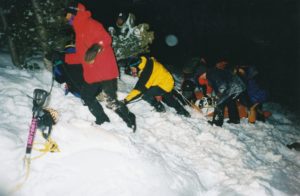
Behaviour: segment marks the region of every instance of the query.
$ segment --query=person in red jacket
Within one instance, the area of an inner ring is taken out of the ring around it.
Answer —
[[[90,111],[96,117],[96,124],[100,124],[111,121],[105,113],[102,107],[95,97],[102,91],[106,96],[107,107],[114,110],[126,123],[128,127],[136,129],[135,119],[135,115],[129,111],[125,104],[117,99],[117,79],[119,75],[116,59],[111,45],[112,39],[101,23],[95,20],[91,16],[91,12],[87,10],[83,4],[78,3],[78,5],[73,7],[71,6],[66,9],[66,18],[69,24],[72,25],[75,32],[75,41],[76,53],[68,54],[65,57],[65,62],[69,64],[82,64],[83,68],[83,76],[86,83],[82,87],[80,93],[85,105],[87,105]]]

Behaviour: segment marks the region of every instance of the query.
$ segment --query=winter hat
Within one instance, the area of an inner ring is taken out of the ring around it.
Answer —
[[[72,4],[68,6],[65,10],[65,14],[71,13],[72,15],[76,15],[78,10],[77,5],[78,4]]]
[[[128,14],[124,13],[125,12],[120,12],[118,15],[118,19],[120,19],[124,21],[126,21],[127,17],[128,19]]]
[[[76,53],[76,50],[75,45],[70,45],[72,44],[65,46],[65,49],[64,50],[66,54]]]
[[[141,58],[139,57],[132,57],[129,61],[128,65],[130,66],[128,67],[137,67],[141,62]]]
[[[207,72],[207,70],[206,66],[200,66],[198,67],[196,72],[199,77],[203,74]]]

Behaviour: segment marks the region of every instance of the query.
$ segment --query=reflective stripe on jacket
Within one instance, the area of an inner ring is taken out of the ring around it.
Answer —
[[[143,57],[142,55],[141,59],[141,63],[138,66],[139,71],[138,75],[139,79],[133,90],[131,91],[125,99],[126,101],[130,101],[136,98],[142,94],[148,89],[152,87],[157,86],[164,90],[166,92],[171,92],[174,87],[174,81],[173,77],[169,71],[159,62],[154,58],[153,57],[149,58]]]

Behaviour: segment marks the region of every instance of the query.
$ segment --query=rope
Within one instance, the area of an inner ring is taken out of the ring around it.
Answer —
[[[26,169],[25,175],[23,181],[18,184],[10,191],[9,190],[9,195],[10,195],[15,192],[21,189],[21,188],[25,183],[29,177],[30,171],[31,159],[29,158],[24,158],[25,165]]]
[[[35,150],[42,153],[42,154],[35,157],[31,158],[31,160],[35,160],[45,155],[49,152],[53,153],[54,152],[60,152],[60,148],[59,150],[57,143],[54,140],[49,137],[46,141],[45,143],[34,143],[34,145],[44,145],[44,148],[32,148]]]
[[[181,95],[185,102],[189,105],[194,109],[201,113],[202,113],[202,110],[196,105],[187,99],[181,92],[174,88],[174,89],[177,93]]]
[[[49,152],[60,152],[60,148],[59,150],[57,143],[54,140],[49,137],[46,141],[47,142],[41,143],[36,143],[35,141],[34,145],[44,145],[44,148],[32,148],[37,151],[41,152],[43,153],[35,157],[31,158],[24,158],[25,166],[25,170],[26,168],[24,179],[12,189],[9,193],[11,194],[21,189],[21,188],[25,183],[28,179],[30,174],[30,169],[31,161],[40,158],[45,155]]]

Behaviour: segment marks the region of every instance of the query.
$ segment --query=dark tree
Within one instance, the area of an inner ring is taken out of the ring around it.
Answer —
[[[70,39],[70,35],[65,33],[67,28],[68,28],[64,21],[64,9],[68,1],[60,0],[53,0],[49,1],[37,0],[27,0],[23,1],[13,0],[1,0],[1,4],[7,25],[7,29],[1,29],[4,35],[0,37],[0,39],[6,39],[9,37],[15,45],[15,50],[19,60],[21,67],[25,65],[36,57],[41,57],[53,50],[61,50],[66,43]],[[11,51],[11,43],[8,46]]]

